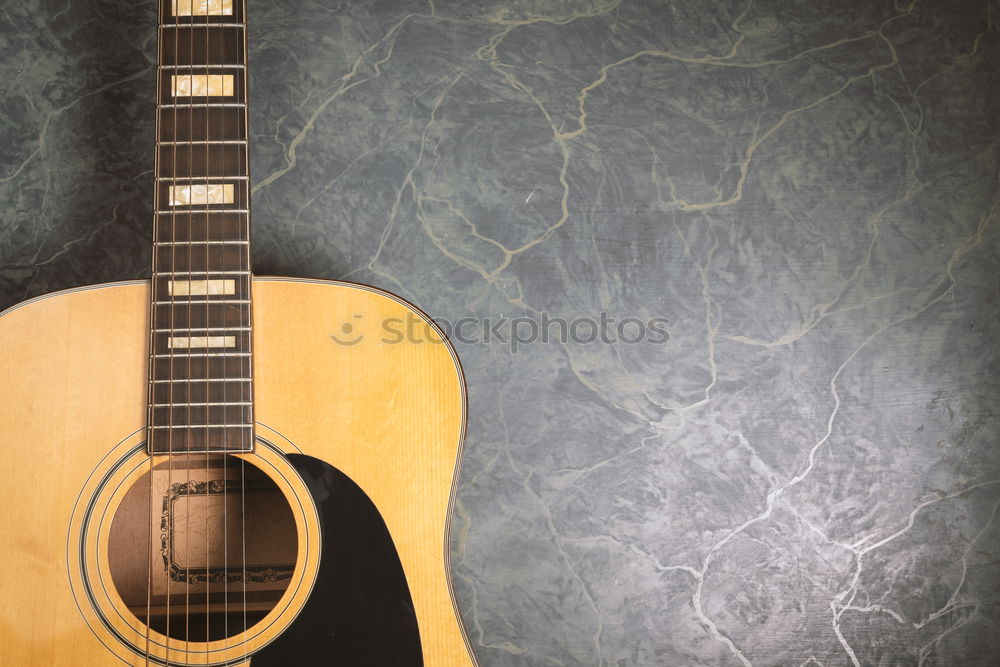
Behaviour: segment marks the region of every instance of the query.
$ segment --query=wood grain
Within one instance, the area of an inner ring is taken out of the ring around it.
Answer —
[[[474,664],[458,619],[449,581],[447,554],[449,519],[464,426],[464,386],[451,347],[440,342],[386,342],[381,332],[384,321],[412,316],[410,307],[380,292],[350,284],[260,278],[254,282],[257,431],[281,451],[307,453],[334,465],[360,485],[379,508],[393,537],[410,586],[420,628],[425,666]],[[125,283],[60,293],[17,306],[0,317],[0,437],[5,446],[0,468],[7,499],[0,507],[0,662],[6,665],[122,665],[109,648],[116,641],[109,631],[87,627],[88,600],[75,598],[70,584],[80,526],[73,526],[75,505],[88,502],[91,474],[111,466],[118,451],[141,441],[145,417],[146,342],[148,283]],[[360,341],[353,345],[338,344],[330,337],[349,321]],[[93,532],[97,552],[108,530]],[[144,658],[134,655],[127,664],[144,665]]]

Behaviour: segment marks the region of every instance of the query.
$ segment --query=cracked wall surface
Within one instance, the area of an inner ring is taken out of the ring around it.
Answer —
[[[999,2],[723,0],[406,1],[250,0],[250,88],[256,273],[362,281],[395,292],[449,324],[473,318],[456,344],[468,379],[470,420],[451,543],[456,595],[481,665],[928,665],[992,666],[1000,653],[1000,379],[1000,93]],[[156,10],[152,1],[0,2],[0,308],[56,289],[149,275]],[[571,337],[511,343],[511,322],[598,321],[667,319],[667,341],[585,342],[585,324]]]

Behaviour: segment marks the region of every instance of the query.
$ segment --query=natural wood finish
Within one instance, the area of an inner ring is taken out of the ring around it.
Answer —
[[[448,522],[464,420],[464,397],[460,373],[448,345],[431,343],[382,344],[380,326],[388,318],[406,318],[411,311],[401,302],[366,288],[343,284],[281,280],[254,281],[257,433],[283,451],[299,451],[325,460],[347,474],[368,493],[384,517],[397,546],[412,593],[428,667],[473,665],[458,621],[448,581],[447,560]],[[130,283],[68,292],[40,299],[7,312],[0,319],[0,439],[6,447],[0,466],[7,501],[0,506],[0,652],[3,664],[109,666],[124,664],[103,644],[116,642],[107,630],[91,631],[83,617],[94,613],[83,599],[79,610],[66,575],[72,576],[79,532],[73,505],[90,501],[92,472],[108,469],[124,449],[142,442],[145,420],[148,283]],[[348,321],[364,339],[354,346],[338,345],[331,338]],[[94,529],[85,549],[98,555],[110,529]],[[112,509],[128,491],[127,484],[96,506],[95,513]],[[300,536],[316,529],[305,514],[296,519]],[[106,567],[90,574],[105,586]],[[127,664],[144,665],[144,659],[135,655]],[[260,446],[252,456],[273,456]],[[126,482],[141,475],[117,473]],[[297,494],[293,484],[282,493]]]

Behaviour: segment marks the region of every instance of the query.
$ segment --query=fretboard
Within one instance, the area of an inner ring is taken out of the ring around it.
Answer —
[[[251,451],[253,447],[253,416],[248,137],[246,94],[246,29],[244,0],[160,0],[158,41],[157,132],[155,175],[148,446],[150,453],[167,453]]]

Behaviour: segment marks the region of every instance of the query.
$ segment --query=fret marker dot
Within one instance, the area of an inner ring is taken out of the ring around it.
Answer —
[[[172,5],[173,16],[200,16],[233,15],[233,4],[232,0],[173,0]]]
[[[186,74],[182,75],[171,75],[171,86],[172,94],[176,97],[230,97],[234,95],[235,89],[235,80],[232,74]]]

